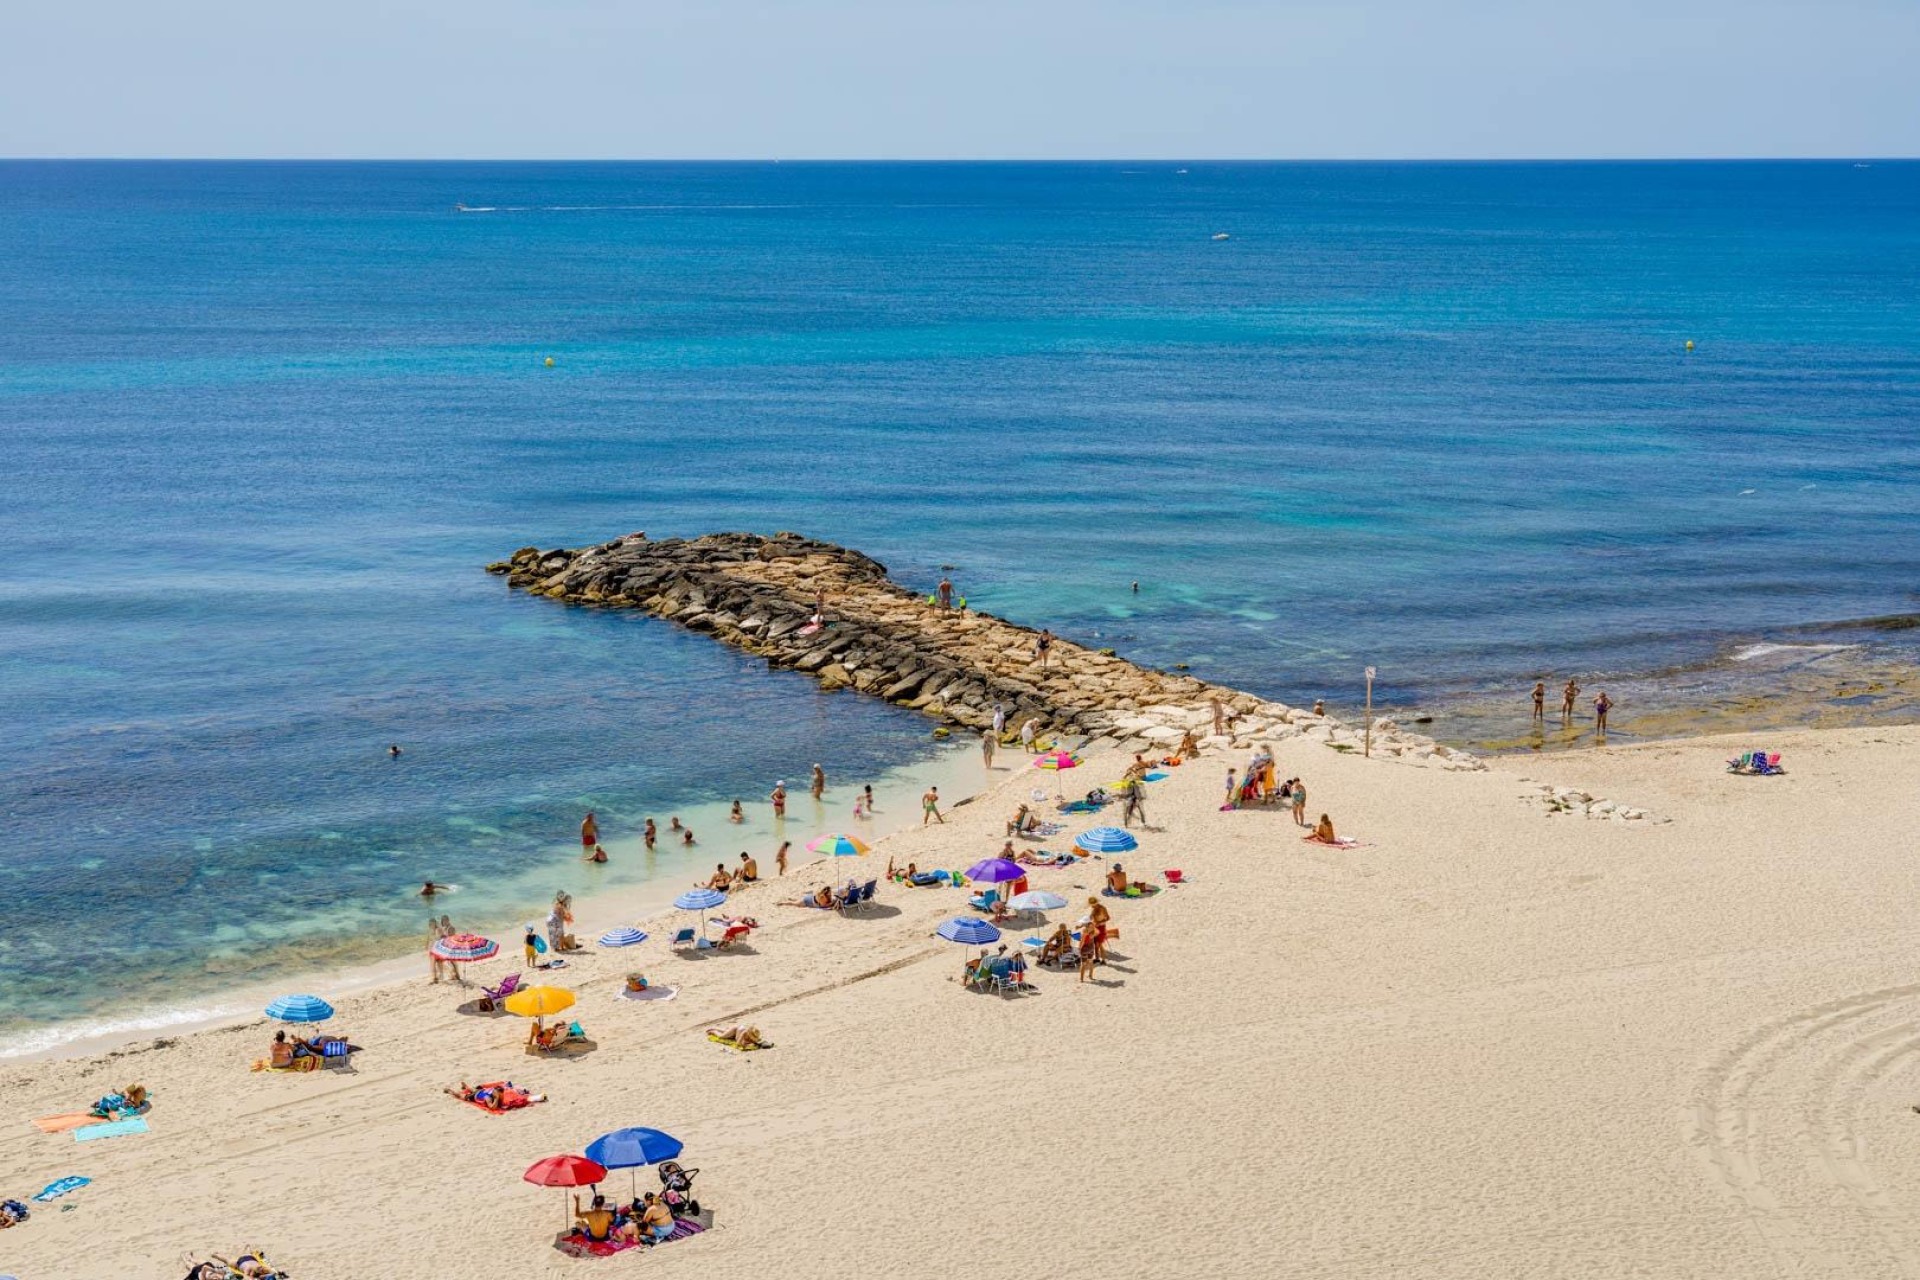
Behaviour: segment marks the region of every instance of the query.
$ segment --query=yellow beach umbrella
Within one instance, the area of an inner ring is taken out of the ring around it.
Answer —
[[[504,1001],[507,1011],[520,1016],[541,1018],[561,1012],[575,1005],[575,995],[568,990],[546,986],[535,986],[518,990]]]

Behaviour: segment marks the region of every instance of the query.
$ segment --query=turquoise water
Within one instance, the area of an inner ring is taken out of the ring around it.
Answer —
[[[0,793],[7,824],[0,850],[0,1043],[125,1010],[127,983],[237,982],[410,946],[420,912],[406,890],[428,876],[460,882],[462,919],[497,926],[580,874],[569,838],[587,806],[626,836],[642,817],[757,796],[816,760],[851,781],[923,758],[928,726],[914,715],[838,696],[650,620],[513,597],[478,568],[523,544],[580,545],[620,533],[789,528],[861,547],[916,583],[951,575],[981,608],[1283,698],[1344,700],[1372,662],[1384,701],[1425,704],[1530,682],[1534,671],[1636,674],[1715,665],[1754,642],[1852,643],[1906,657],[1913,633],[1827,625],[1914,612],[1920,551],[1920,164],[1571,165],[633,165],[0,163],[0,410],[7,568],[0,576]]]

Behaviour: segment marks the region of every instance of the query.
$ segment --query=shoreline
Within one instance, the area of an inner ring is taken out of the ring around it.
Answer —
[[[0,1070],[13,1064],[90,1058],[147,1047],[150,1042],[261,1022],[267,1000],[291,990],[310,990],[332,998],[365,994],[408,983],[417,974],[422,955],[417,948],[373,962],[292,970],[283,977],[237,984],[186,1010],[108,1015],[109,1025],[93,1030],[88,1022],[47,1024],[0,1045]],[[701,826],[709,833],[693,850],[660,848],[653,856],[660,865],[654,878],[575,894],[576,936],[589,941],[614,926],[664,915],[707,856],[736,865],[737,851],[715,831],[736,832],[721,818]],[[930,752],[921,762],[895,767],[874,780],[877,804],[870,844],[911,826],[921,786],[936,785],[957,804],[975,798],[977,790],[961,796],[958,789],[981,783],[979,755],[960,746],[932,743]],[[851,830],[850,818],[836,828],[828,817],[817,832],[802,809],[813,802],[803,785],[790,789],[786,836],[768,834],[757,819],[738,833],[761,865],[761,883],[776,882],[772,856],[780,838],[791,839],[801,860],[790,862],[790,879],[815,861],[804,842],[830,830]],[[638,832],[601,841],[613,861],[635,862],[647,857]],[[421,902],[422,913],[459,915],[458,893]],[[576,843],[556,846],[555,875],[582,864]],[[491,925],[503,957],[518,955],[518,940]],[[831,804],[837,788],[849,806],[856,783],[831,781],[824,802]],[[728,802],[713,801],[702,807],[681,806],[678,812],[724,814]],[[51,1044],[15,1048],[15,1044],[53,1036]],[[764,797],[748,807],[751,814],[766,809]],[[543,920],[545,903],[527,906]],[[661,810],[660,825],[664,836],[667,810]]]

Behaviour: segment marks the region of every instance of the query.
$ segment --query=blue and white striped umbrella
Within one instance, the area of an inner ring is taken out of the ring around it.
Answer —
[[[955,918],[942,923],[936,931],[937,935],[945,939],[970,945],[983,945],[997,941],[1001,936],[1001,931],[983,919],[973,918]]]
[[[1122,829],[1105,826],[1091,829],[1075,838],[1074,844],[1085,851],[1097,853],[1109,853],[1130,851],[1138,848],[1138,842],[1132,834]]]
[[[625,926],[608,931],[598,939],[599,944],[606,947],[625,947],[635,945],[645,941],[648,936],[645,932],[631,926]]]
[[[316,996],[305,994],[297,994],[275,998],[266,1008],[265,1012],[268,1017],[291,1023],[312,1023],[326,1020],[333,1015],[334,1009],[328,1002]]]
[[[676,907],[688,910],[706,910],[725,904],[727,894],[710,888],[699,888],[681,894],[673,901]]]

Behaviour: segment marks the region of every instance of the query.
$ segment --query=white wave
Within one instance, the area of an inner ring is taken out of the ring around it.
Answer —
[[[1788,653],[1815,655],[1857,648],[1861,646],[1853,644],[1794,644],[1763,642],[1744,646],[1730,655],[1733,661],[1743,662],[1777,654]]]
[[[61,1024],[32,1031],[0,1043],[0,1059],[31,1056],[51,1052],[90,1040],[124,1039],[141,1033],[209,1023],[244,1013],[246,1007],[238,1005],[213,1005],[207,1006],[157,1009],[125,1018]]]

